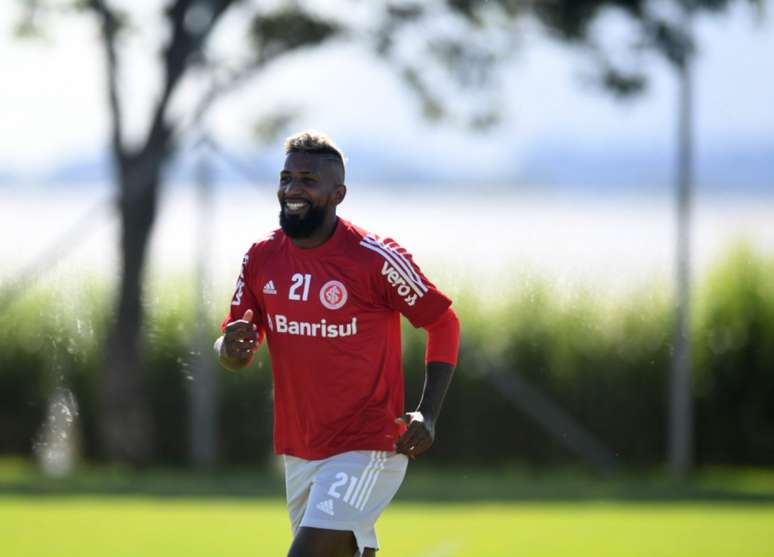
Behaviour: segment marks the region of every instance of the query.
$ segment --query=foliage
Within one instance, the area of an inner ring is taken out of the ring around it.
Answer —
[[[463,311],[462,321],[466,331],[459,372],[449,397],[440,428],[440,438],[434,450],[448,459],[493,462],[516,457],[534,464],[566,461],[568,456],[561,446],[512,405],[485,377],[487,361],[501,374],[518,374],[553,400],[612,449],[626,465],[652,465],[661,461],[664,453],[666,383],[668,364],[668,303],[651,292],[643,292],[622,303],[597,299],[585,293],[565,298],[542,282],[533,282],[515,295],[494,318],[491,314],[472,318]],[[421,335],[413,335],[418,351],[423,342]],[[445,431],[455,432],[452,440],[445,441]],[[420,369],[412,369],[415,376],[421,376]]]
[[[131,13],[109,0],[34,0],[18,2],[22,14],[16,30],[20,37],[41,36],[42,21],[74,14],[86,14],[95,19],[99,33],[98,47],[102,50],[106,68],[105,91],[109,109],[111,150],[121,231],[119,240],[121,267],[120,284],[116,293],[116,312],[109,324],[105,365],[101,366],[99,386],[92,394],[99,399],[100,437],[105,452],[111,460],[140,465],[148,464],[152,444],[160,442],[165,446],[173,440],[154,439],[157,432],[151,423],[166,424],[157,411],[148,410],[147,382],[141,370],[146,356],[142,351],[143,285],[147,249],[165,179],[164,171],[180,145],[194,132],[202,134],[201,126],[212,104],[285,56],[316,47],[345,34],[375,48],[382,56],[387,57],[394,34],[421,15],[427,24],[439,16],[417,8],[396,9],[391,1],[375,6],[375,23],[346,25],[342,18],[353,4],[341,3],[325,14],[318,7],[288,0],[266,8],[233,0],[172,0],[160,9],[163,44],[157,55],[155,79],[148,93],[154,97],[151,110],[145,115],[144,135],[138,140],[127,133],[127,108],[132,100],[122,78],[128,56],[138,42],[127,40],[135,23]],[[221,59],[211,39],[227,14],[238,9],[243,9],[241,21],[250,22],[242,44],[247,46],[240,55]],[[447,42],[456,48],[436,48],[440,58],[446,60],[450,71],[468,81],[491,56],[470,57],[465,42]],[[424,102],[426,114],[434,113],[432,97],[422,86],[418,74],[400,63],[395,63]],[[190,82],[194,107],[184,110],[173,110],[173,101]],[[473,126],[484,127],[496,117],[488,111],[473,118]],[[437,35],[422,29],[421,41],[434,41]],[[174,383],[163,383],[173,389]]]
[[[492,19],[485,16],[496,13],[495,21],[506,20],[514,26],[514,32],[518,32],[517,26],[526,14],[532,15],[550,37],[586,51],[593,58],[598,75],[594,76],[597,83],[618,98],[632,97],[645,91],[649,80],[647,64],[643,55],[650,51],[655,53],[676,69],[682,68],[697,49],[690,27],[689,19],[704,14],[715,15],[728,9],[735,4],[746,4],[755,8],[760,17],[763,13],[765,0],[557,0],[534,2],[522,2],[518,0],[446,0],[449,6],[471,20],[491,25]],[[632,25],[624,44],[603,45],[598,32],[598,22],[611,13],[621,15]]]
[[[518,374],[558,404],[617,454],[622,464],[639,467],[659,465],[665,452],[667,383],[671,337],[670,299],[655,289],[635,292],[620,300],[583,292],[559,292],[538,279],[517,288],[499,308],[482,307],[472,295],[460,295],[455,305],[463,323],[463,346],[460,364],[440,422],[434,460],[492,464],[519,460],[537,465],[572,461],[572,456],[513,405],[493,385],[486,373]],[[700,463],[774,465],[774,310],[774,264],[743,246],[736,248],[703,279],[694,310],[695,391],[697,458]],[[0,318],[0,453],[30,454],[44,418],[47,397],[57,385],[68,385],[77,396],[83,454],[93,460],[104,456],[99,440],[97,408],[98,374],[108,321],[108,292],[89,282],[71,286],[75,293],[52,288],[22,299]],[[151,290],[145,310],[148,321],[143,335],[148,348],[143,370],[150,388],[149,400],[157,439],[154,462],[181,465],[188,461],[188,393],[192,366],[201,354],[209,358],[209,346],[194,347],[195,325],[191,290],[175,285]],[[255,365],[239,374],[217,370],[221,462],[231,464],[262,463],[271,449],[271,378],[267,352],[261,349]],[[424,333],[404,326],[407,406],[416,405],[423,380]],[[214,338],[222,316],[216,308],[210,312],[208,337]]]
[[[739,459],[750,464],[774,462],[774,333],[774,262],[762,260],[748,248],[742,245],[736,248],[726,263],[713,271],[704,285],[704,291],[700,297],[698,328],[694,337],[698,389],[696,413],[699,451],[714,462],[721,463]]]

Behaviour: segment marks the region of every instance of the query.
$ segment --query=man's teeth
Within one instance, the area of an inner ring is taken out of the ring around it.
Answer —
[[[289,209],[293,210],[297,210],[301,209],[306,206],[306,202],[300,201],[298,202],[286,202],[286,207]]]

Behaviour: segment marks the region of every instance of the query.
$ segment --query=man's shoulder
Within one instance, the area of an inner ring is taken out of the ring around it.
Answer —
[[[348,221],[342,221],[346,228],[347,246],[347,250],[350,255],[359,259],[362,263],[377,265],[382,258],[379,253],[373,248],[384,240],[377,234],[369,231]]]
[[[357,244],[365,237],[371,234],[369,231],[347,220],[340,218],[339,221],[344,228],[347,241],[352,244]]]
[[[265,258],[275,252],[280,247],[283,235],[281,229],[272,231],[255,241],[248,250],[247,255],[250,261],[254,263]]]
[[[348,232],[351,246],[356,246],[354,249],[361,257],[381,267],[385,260],[389,261],[398,258],[402,259],[409,253],[391,237],[384,237],[347,222]]]

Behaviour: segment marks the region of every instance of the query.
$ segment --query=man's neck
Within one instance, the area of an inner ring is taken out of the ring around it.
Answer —
[[[299,239],[290,238],[291,242],[297,247],[303,249],[309,249],[319,247],[330,239],[335,231],[339,220],[335,213],[330,217],[325,220],[318,230],[317,230],[310,236],[306,238],[297,238]]]

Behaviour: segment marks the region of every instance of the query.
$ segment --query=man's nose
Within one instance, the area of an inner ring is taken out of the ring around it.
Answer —
[[[284,189],[286,195],[299,192],[302,190],[302,184],[300,180],[296,179],[290,179],[285,185]]]

